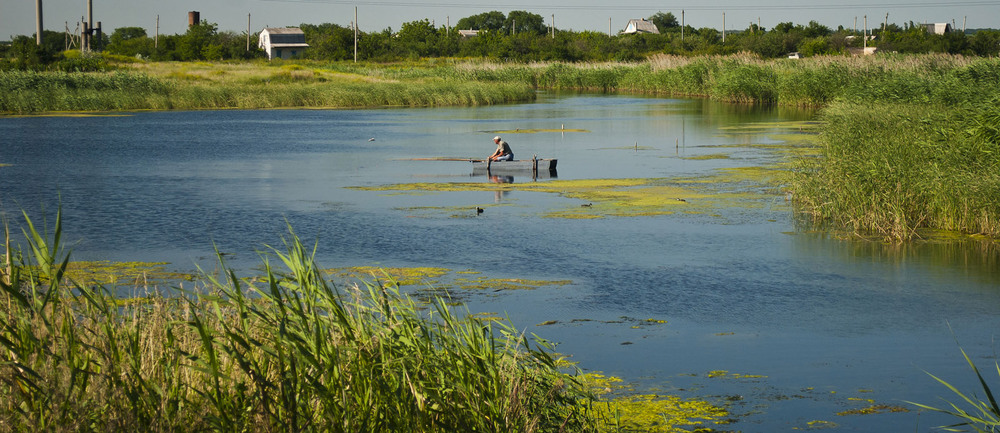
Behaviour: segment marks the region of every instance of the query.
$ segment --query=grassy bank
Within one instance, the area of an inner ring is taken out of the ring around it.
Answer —
[[[939,55],[916,56],[824,57],[796,60],[763,60],[751,55],[694,57],[663,56],[636,63],[550,63],[504,64],[475,60],[430,60],[400,64],[320,63],[316,62],[280,63],[131,62],[114,64],[114,71],[81,73],[0,71],[0,112],[31,113],[50,111],[104,111],[150,109],[208,109],[227,108],[428,106],[494,104],[533,100],[535,88],[647,93],[671,96],[705,97],[726,102],[778,104],[793,106],[824,106],[836,100],[923,103],[958,103],[981,97],[984,89],[995,94],[1000,61]]]
[[[176,63],[141,63],[121,65],[114,71],[84,73],[0,71],[0,112],[23,114],[59,111],[96,111],[226,109],[230,108],[245,109],[299,107],[345,108],[488,105],[533,100],[534,91],[523,83],[501,82],[484,83],[472,81],[450,80],[424,74],[414,74],[401,78],[343,73],[328,69],[296,65]]]
[[[572,373],[543,339],[527,335],[508,322],[454,312],[441,298],[421,304],[400,293],[388,279],[341,290],[327,282],[308,249],[292,233],[282,250],[271,251],[279,266],[264,261],[262,275],[241,279],[221,262],[220,279],[209,275],[182,296],[151,295],[127,299],[113,297],[107,287],[76,283],[67,271],[70,257],[60,254],[61,219],[57,216],[52,237],[41,236],[26,218],[28,254],[21,254],[8,238],[0,272],[0,431],[225,431],[320,431],[343,432],[390,431],[426,432],[675,431],[679,427],[731,422],[727,410],[704,401],[665,396],[637,396],[631,391],[623,399],[599,401],[596,396],[617,388],[608,377]]]

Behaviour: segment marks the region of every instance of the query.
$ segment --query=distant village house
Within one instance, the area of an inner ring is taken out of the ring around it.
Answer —
[[[645,19],[631,19],[628,23],[625,29],[620,33],[625,34],[630,34],[645,33],[658,34],[660,33],[657,28],[652,22]]]
[[[459,35],[463,39],[470,38],[478,35],[479,31],[480,30],[474,30],[470,29],[468,30],[458,30]]]
[[[272,60],[276,58],[287,59],[300,55],[309,46],[306,42],[303,31],[299,28],[265,28],[260,32],[259,39],[259,47],[266,53],[269,60]]]
[[[950,24],[946,23],[923,23],[919,26],[923,26],[926,31],[930,33],[938,35],[943,35],[952,32],[952,28]]]

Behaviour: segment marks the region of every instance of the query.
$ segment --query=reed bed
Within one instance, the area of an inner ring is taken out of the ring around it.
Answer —
[[[642,93],[704,97],[728,102],[820,107],[839,99],[920,103],[942,101],[953,104],[981,97],[983,87],[995,94],[1000,60],[938,55],[913,56],[819,57],[796,60],[766,60],[748,53],[727,56],[682,57],[661,55],[639,63],[584,63],[540,62],[523,64],[459,59],[438,59],[394,64],[287,62],[212,63],[200,62],[141,62],[119,65],[131,72],[97,73],[33,73],[11,72],[0,75],[0,111],[20,113],[65,110],[105,110],[231,108],[483,105],[532,100],[536,88]]]
[[[298,65],[262,66],[223,64],[180,63],[151,65],[143,63],[135,66],[133,72],[94,73],[0,72],[0,112],[23,114],[56,111],[110,111],[143,110],[308,107],[352,108],[399,106],[404,107],[489,105],[533,100],[535,94],[531,86],[522,83],[494,80],[456,79],[457,74],[401,73],[394,77],[340,72],[319,67],[307,68]]]
[[[61,256],[59,216],[51,239],[38,234],[28,219],[30,252],[7,254],[16,259],[5,267],[0,289],[0,397],[0,431],[495,431],[591,431],[597,429],[589,409],[590,395],[575,375],[563,373],[546,342],[526,336],[507,323],[482,320],[454,313],[440,298],[429,306],[419,305],[388,285],[376,282],[342,291],[326,283],[309,250],[292,234],[283,251],[274,250],[282,270],[265,261],[261,278],[240,279],[222,263],[221,277],[206,276],[208,286],[175,298],[155,295],[124,303],[110,296],[108,289],[75,284],[65,277],[69,256]]]
[[[1000,97],[981,104],[972,104],[958,108],[949,108],[938,105],[862,104],[835,103],[823,111],[822,119],[826,124],[822,137],[822,159],[801,161],[796,178],[792,185],[799,209],[816,219],[855,233],[893,240],[908,240],[920,235],[920,229],[933,228],[994,237],[1000,236],[1000,143],[997,122],[1000,118]]]

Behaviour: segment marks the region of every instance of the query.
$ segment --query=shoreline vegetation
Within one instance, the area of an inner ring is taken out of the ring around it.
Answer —
[[[738,55],[690,57],[656,54],[644,61],[628,63],[500,63],[487,60],[437,59],[386,64],[308,61],[242,62],[149,62],[109,55],[99,61],[104,72],[62,72],[0,71],[0,113],[31,114],[71,111],[108,112],[140,110],[421,107],[487,105],[531,101],[538,90],[625,92],[681,97],[698,97],[732,103],[820,108],[820,158],[799,157],[787,186],[798,212],[834,231],[893,242],[919,239],[926,228],[994,238],[1000,235],[1000,88],[1000,59],[938,54],[914,55],[883,54],[859,57],[833,56],[798,59],[766,59],[744,52]]]
[[[617,379],[594,373],[583,374],[553,350],[549,343],[498,318],[483,318],[453,309],[442,296],[421,303],[402,293],[387,272],[343,290],[329,283],[310,251],[290,229],[283,250],[271,249],[258,276],[242,279],[219,258],[220,272],[202,275],[194,287],[170,295],[153,293],[124,300],[113,295],[115,288],[78,282],[67,269],[70,261],[61,244],[61,215],[56,215],[52,236],[40,234],[26,215],[27,252],[12,247],[5,223],[6,255],[0,270],[0,397],[0,431],[151,431],[321,431],[344,432],[386,431],[601,432],[624,431],[674,432],[683,427],[703,428],[733,422],[725,408],[703,400],[636,394]]]

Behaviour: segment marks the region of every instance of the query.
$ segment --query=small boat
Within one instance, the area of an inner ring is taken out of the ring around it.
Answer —
[[[548,171],[556,171],[557,159],[541,159],[534,158],[526,160],[500,161],[473,161],[473,171],[525,171],[529,172]]]

